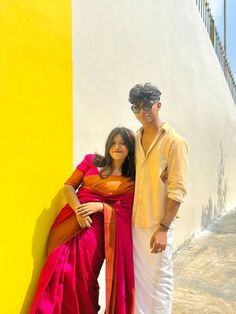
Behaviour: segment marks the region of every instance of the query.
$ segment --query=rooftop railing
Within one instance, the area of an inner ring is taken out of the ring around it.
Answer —
[[[224,48],[221,42],[221,40],[218,32],[216,28],[215,24],[208,1],[206,0],[196,0],[196,3],[198,7],[200,13],[209,35],[211,41],[215,50],[217,56],[221,65],[223,71],[227,82],[231,93],[235,103],[236,105],[236,86],[234,78],[228,62]]]

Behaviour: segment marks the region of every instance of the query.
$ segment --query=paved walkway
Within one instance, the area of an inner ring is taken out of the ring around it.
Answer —
[[[203,232],[201,236],[178,253],[174,257],[175,286],[173,306],[173,314],[236,314],[236,210],[234,210],[217,219],[213,225]]]

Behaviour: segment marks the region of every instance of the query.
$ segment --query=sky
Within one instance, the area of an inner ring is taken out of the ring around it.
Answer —
[[[226,0],[226,17],[227,23],[226,27],[227,31],[226,37],[227,41],[226,43],[227,51],[227,58],[230,65],[231,70],[234,76],[234,80],[236,81],[236,0]],[[224,44],[224,0],[208,0],[211,10],[215,23],[217,29],[221,39],[222,44]]]

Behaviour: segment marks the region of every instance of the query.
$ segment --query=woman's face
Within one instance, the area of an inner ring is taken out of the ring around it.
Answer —
[[[121,135],[119,134],[118,134],[114,136],[113,140],[112,145],[110,148],[109,152],[112,159],[116,161],[120,161],[124,162],[128,154],[128,148],[127,148],[123,139]]]

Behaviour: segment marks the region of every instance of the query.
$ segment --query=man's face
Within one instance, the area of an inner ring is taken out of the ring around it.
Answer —
[[[139,104],[135,105],[134,104],[131,108],[133,111],[136,117],[143,125],[147,125],[151,123],[156,120],[157,116],[157,111],[159,111],[160,107],[160,102],[148,103],[144,103],[142,100]]]

